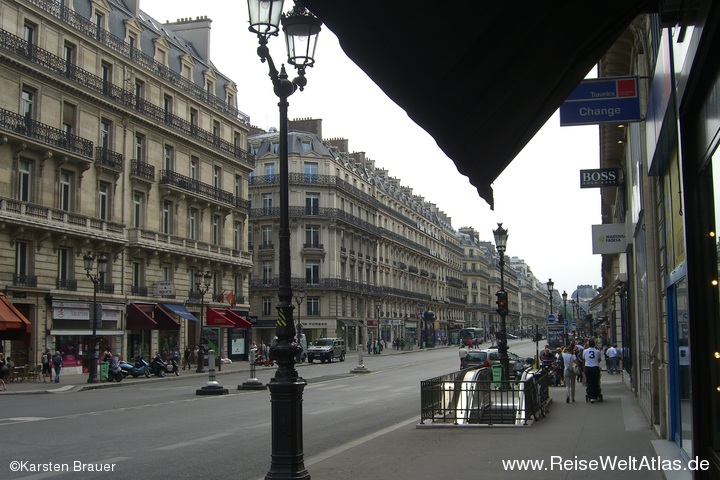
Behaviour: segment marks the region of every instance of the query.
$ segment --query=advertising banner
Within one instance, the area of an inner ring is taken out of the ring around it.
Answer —
[[[608,254],[623,253],[626,251],[627,243],[625,229],[625,224],[610,224],[592,225],[592,242],[593,254]]]

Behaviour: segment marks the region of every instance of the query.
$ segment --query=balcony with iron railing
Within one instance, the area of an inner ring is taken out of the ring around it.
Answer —
[[[135,177],[150,182],[154,182],[155,178],[155,167],[152,165],[142,160],[132,159],[131,162],[131,167],[130,174]]]
[[[131,295],[142,296],[148,296],[148,289],[146,286],[142,286],[132,285],[130,291]]]
[[[173,187],[183,191],[191,193],[204,199],[211,199],[235,207],[235,196],[231,193],[213,186],[169,170],[161,170],[159,182],[161,186],[165,185]]]
[[[73,279],[61,278],[56,278],[56,287],[58,290],[75,291],[77,290],[77,280]]]
[[[72,134],[67,133],[51,126],[23,116],[5,109],[0,108],[0,129],[13,133],[22,137],[29,138],[45,145],[52,146],[87,158],[92,160],[93,154],[93,142]]]
[[[224,100],[208,92],[203,88],[184,78],[179,73],[172,70],[145,53],[104,29],[100,27],[94,22],[54,0],[28,0],[28,1],[68,24],[85,35],[94,39],[149,71],[166,79],[174,85],[182,89],[221,112],[230,116],[245,124],[250,124],[249,116],[241,112],[235,107],[229,104]]]
[[[31,62],[56,75],[61,75],[67,79],[92,90],[114,101],[131,108],[160,124],[163,124],[219,150],[225,154],[253,165],[255,161],[254,157],[245,150],[169,112],[143,99],[136,97],[132,92],[125,90],[102,78],[75,65],[67,63],[64,59],[38,47],[4,30],[0,30],[0,51],[7,51],[20,56]]]
[[[13,276],[13,285],[16,286],[33,287],[37,287],[37,276],[28,274],[22,274],[15,273]]]
[[[97,165],[100,165],[114,170],[121,171],[123,170],[123,158],[122,154],[112,151],[104,147],[96,147],[95,152],[95,161]]]

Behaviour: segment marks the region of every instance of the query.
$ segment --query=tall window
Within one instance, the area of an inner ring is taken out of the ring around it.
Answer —
[[[192,108],[190,110],[190,114],[191,134],[193,135],[197,135],[198,123],[198,112],[196,109]]]
[[[162,216],[161,223],[162,233],[167,234],[173,234],[172,230],[173,226],[172,221],[173,206],[172,202],[168,201],[163,201],[162,208]]]
[[[272,207],[272,203],[273,197],[272,193],[263,193],[262,196],[262,201],[263,215],[271,215]]]
[[[136,109],[143,109],[143,103],[145,91],[145,83],[139,80],[136,80],[135,85],[135,92]]]
[[[219,215],[213,215],[212,220],[212,226],[211,230],[212,234],[212,239],[211,243],[218,246],[221,242],[221,219]]]
[[[102,62],[100,71],[101,75],[103,91],[103,95],[110,95],[112,92],[112,87],[113,83],[112,78],[112,65],[106,62]]]
[[[218,189],[222,189],[222,172],[221,167],[217,166],[213,166],[213,186]]]
[[[70,211],[72,207],[72,191],[73,193],[72,182],[73,178],[71,173],[64,170],[60,172],[59,195],[59,209],[66,211]]]
[[[307,261],[305,268],[305,278],[307,284],[319,284],[319,273],[320,267],[319,263],[315,262]]]
[[[265,225],[261,227],[262,237],[262,246],[265,247],[271,247],[273,243],[272,242],[272,227],[270,226],[265,226]]]
[[[234,194],[237,199],[242,199],[242,176],[240,175],[235,175],[234,186]]]
[[[75,56],[76,46],[68,42],[65,42],[64,45],[63,54],[65,66],[65,70],[66,74],[70,75],[74,73],[74,66],[76,63],[76,58]]]
[[[263,297],[262,300],[262,315],[267,316],[271,315],[272,313],[272,298],[270,297]]]
[[[195,156],[191,156],[190,167],[190,178],[193,180],[198,180],[198,172],[199,158]]]
[[[143,228],[144,212],[144,194],[139,192],[133,192],[133,220],[132,218],[134,228]]]
[[[63,110],[62,129],[65,134],[70,135],[74,134],[76,129],[75,127],[76,123],[76,106],[67,102],[63,102]]]
[[[304,181],[307,183],[317,183],[318,179],[318,164],[315,162],[304,162]]]
[[[139,289],[138,287],[144,287],[144,279],[145,277],[144,273],[143,262],[137,261],[132,263],[132,285],[134,293],[138,293]]]
[[[135,149],[135,159],[139,162],[145,162],[145,136],[141,134],[135,134],[134,151]]]
[[[111,187],[109,183],[103,182],[98,182],[98,208],[99,218],[102,220],[111,220],[111,204],[110,197]]]
[[[18,174],[17,197],[18,201],[31,202],[31,162],[21,157],[18,162]]]
[[[306,215],[319,215],[319,205],[320,195],[317,193],[306,193]]]
[[[35,90],[28,87],[24,87],[21,94],[21,114],[29,125],[29,121],[33,120],[35,117],[34,105],[35,101]]]
[[[213,121],[212,132],[214,141],[216,144],[219,143],[220,137],[220,122],[215,120]]]
[[[30,45],[35,45],[36,39],[37,25],[34,24],[28,21],[25,21],[23,31],[23,39]]]
[[[57,251],[58,253],[57,260],[58,268],[57,277],[59,281],[62,281],[70,279],[71,271],[71,264],[72,256],[69,248],[60,247]]]
[[[316,225],[307,225],[305,232],[305,242],[306,246],[315,248],[319,247],[320,243],[320,226]]]
[[[265,164],[264,165],[264,172],[265,176],[272,177],[274,177],[275,173],[275,164],[273,163],[267,163]]]
[[[320,316],[320,299],[317,297],[308,297],[306,301],[307,305],[306,315],[311,316]]]
[[[164,145],[164,169],[169,172],[174,171],[174,150],[172,146]]]
[[[172,281],[173,275],[172,276],[173,269],[171,266],[167,265],[162,265],[161,269],[162,273],[162,281]]]
[[[272,281],[272,271],[273,261],[262,261],[262,284],[270,284]]]
[[[188,236],[190,240],[197,240],[197,228],[198,218],[199,214],[197,209],[193,208],[189,210],[188,229]]]
[[[15,273],[20,276],[27,276],[30,272],[31,250],[29,242],[17,241],[15,246],[16,248],[16,258]]]
[[[173,99],[170,95],[165,95],[164,98],[164,106],[165,122],[169,122],[173,113]]]
[[[111,142],[112,122],[106,119],[102,119],[100,123],[100,145],[103,150],[109,150],[111,146]]]
[[[242,222],[233,222],[233,249],[238,250],[242,249]]]

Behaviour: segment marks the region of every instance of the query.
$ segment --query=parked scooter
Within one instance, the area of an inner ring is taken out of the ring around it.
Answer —
[[[120,363],[118,357],[112,356],[109,361],[108,375],[108,379],[120,382],[124,377],[122,370],[120,367]]]
[[[171,363],[166,363],[162,358],[158,352],[153,359],[150,364],[150,372],[160,377],[164,377],[166,373],[174,373],[179,377],[179,370],[177,362],[173,357],[170,362]]]
[[[124,377],[126,377],[129,375],[135,378],[143,375],[147,378],[149,378],[151,372],[148,363],[141,357],[137,357],[136,363],[132,364],[126,362],[120,362],[120,368]]]

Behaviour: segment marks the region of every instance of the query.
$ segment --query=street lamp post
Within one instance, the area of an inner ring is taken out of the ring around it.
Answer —
[[[563,316],[564,322],[567,322],[567,299],[568,295],[566,291],[563,291],[562,295],[563,301],[564,311]],[[568,333],[569,329],[568,326],[563,323],[564,333],[564,345],[567,345]]]
[[[306,84],[305,68],[313,66],[316,41],[321,28],[321,22],[297,2],[288,14],[282,14],[284,0],[248,0],[250,31],[258,36],[257,53],[263,63],[267,62],[270,77],[275,93],[279,99],[279,178],[280,182],[279,257],[279,286],[276,327],[276,340],[271,344],[270,357],[279,364],[275,375],[267,385],[271,394],[272,430],[272,463],[265,479],[309,479],[310,475],[304,467],[302,420],[302,395],[306,381],[299,376],[295,368],[295,358],[302,349],[297,343],[293,312],[291,277],[290,232],[289,224],[288,121],[288,97],[298,89],[302,91]],[[298,76],[290,82],[283,64],[278,72],[267,46],[269,36],[278,36],[281,21],[285,35],[289,63],[297,68]]]
[[[209,291],[212,280],[212,276],[211,272],[207,271],[204,274],[199,271],[194,273],[196,290],[200,294],[201,300],[199,335],[198,355],[196,373],[205,373],[204,366],[205,349],[203,339],[204,300],[204,295]]]
[[[553,302],[554,282],[550,278],[547,283],[547,287],[549,296],[550,308],[550,313],[552,316],[553,312]]]
[[[376,310],[377,334],[377,340],[378,345],[376,348],[376,352],[372,352],[374,353],[378,353],[379,351],[379,347],[381,335],[380,325],[380,321],[379,316],[380,318],[381,305],[377,302],[375,306]]]
[[[92,323],[92,334],[91,343],[92,355],[89,367],[89,375],[87,383],[99,383],[98,370],[99,348],[97,344],[97,330],[98,320],[101,320],[102,314],[98,315],[97,293],[99,286],[104,283],[104,279],[107,269],[108,258],[102,252],[97,259],[98,272],[94,275],[91,273],[95,259],[91,252],[88,252],[83,258],[87,277],[93,282],[93,300]]]
[[[503,372],[503,382],[509,381],[509,364],[507,338],[506,323],[506,319],[508,312],[508,298],[507,293],[504,288],[504,267],[505,263],[504,258],[508,236],[508,230],[502,227],[502,223],[498,223],[498,228],[493,231],[495,239],[496,248],[499,254],[500,278],[500,290],[496,293],[497,299],[497,311],[501,319],[500,336],[497,340],[499,357]]]
[[[300,314],[301,310],[300,308],[304,300],[306,293],[304,289],[300,288],[294,296],[294,300],[298,307],[297,323],[296,332],[297,334],[301,334],[303,329],[301,322],[301,316]]]

